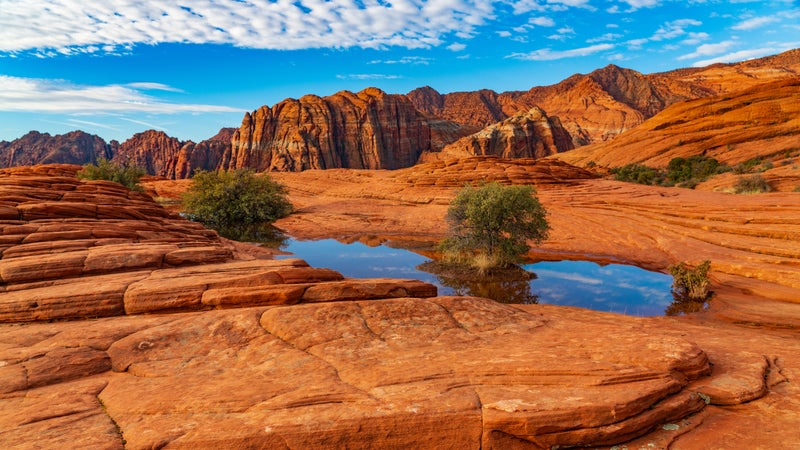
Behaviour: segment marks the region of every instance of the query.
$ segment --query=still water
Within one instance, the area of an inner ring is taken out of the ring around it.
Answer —
[[[672,277],[663,273],[651,272],[637,267],[617,264],[600,265],[592,262],[578,261],[541,262],[522,266],[524,271],[494,280],[487,280],[483,277],[474,276],[467,279],[453,276],[436,269],[429,259],[411,251],[382,245],[373,247],[360,243],[345,244],[332,239],[313,241],[300,241],[289,238],[281,248],[308,262],[311,266],[330,268],[338,271],[347,277],[370,278],[388,277],[393,278],[412,278],[438,285],[440,295],[477,295],[509,303],[534,303],[575,306],[597,310],[639,316],[663,315],[674,308],[671,290]]]

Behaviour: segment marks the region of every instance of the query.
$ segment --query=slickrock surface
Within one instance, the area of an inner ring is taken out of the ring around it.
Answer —
[[[74,165],[0,171],[0,204],[4,209],[3,236],[8,238],[0,262],[4,324],[0,324],[0,448],[551,448],[555,446],[609,446],[630,441],[627,448],[733,448],[796,448],[800,443],[800,390],[793,381],[800,368],[800,304],[766,302],[726,281],[712,302],[749,319],[748,327],[709,314],[683,318],[638,318],[546,305],[506,305],[472,297],[435,297],[435,287],[412,280],[354,280],[295,259],[257,259],[263,252],[235,245],[158,207],[144,194],[131,193],[112,183],[77,181]],[[328,231],[351,227],[421,235],[435,213],[442,213],[454,188],[475,177],[537,184],[547,207],[561,203],[552,215],[559,225],[594,230],[587,222],[590,210],[613,238],[598,254],[629,251],[638,259],[649,249],[658,265],[672,238],[678,250],[706,251],[715,229],[693,241],[674,230],[703,228],[690,198],[661,197],[675,190],[643,191],[652,211],[617,183],[594,179],[590,173],[556,161],[500,161],[489,157],[424,165],[422,171],[328,171],[316,174],[317,184],[293,174],[306,191],[291,191],[302,212],[284,223],[301,229],[315,220],[346,219],[328,224]],[[576,251],[591,238],[568,239],[569,228],[558,235],[550,251]],[[772,233],[758,242],[777,242],[783,236],[754,208],[752,220]],[[708,216],[732,224],[743,210],[719,210]],[[414,216],[401,220],[389,213],[397,208]],[[768,254],[757,268],[769,272],[772,262]],[[679,200],[692,212],[675,216]],[[655,215],[665,225],[647,232]],[[633,230],[654,240],[639,244]],[[772,283],[794,291],[783,278]],[[353,216],[360,206],[370,216]],[[757,322],[782,325],[774,330]]]
[[[600,166],[617,167],[632,163],[639,163],[654,167],[666,167],[672,158],[705,155],[733,166],[758,157],[764,162],[770,161],[774,169],[767,170],[763,175],[768,180],[793,177],[794,183],[786,183],[786,190],[791,191],[800,183],[800,174],[795,159],[800,156],[800,76],[793,79],[764,84],[733,94],[685,102],[673,105],[640,126],[621,135],[615,141],[586,146],[554,157],[569,163],[584,166],[591,161]],[[725,182],[734,185],[735,174],[730,174],[721,180],[712,180],[716,187]]]
[[[266,260],[234,258],[241,248],[224,242],[212,231],[170,213],[159,206],[146,194],[129,191],[118,184],[101,181],[81,181],[73,177],[79,167],[55,165],[9,169],[0,172],[0,207],[2,236],[0,240],[0,322],[11,322],[96,317],[164,311],[310,302],[325,300],[382,298],[437,295],[435,287],[411,280],[346,280],[337,272],[322,268],[310,268],[304,261],[296,259]]]

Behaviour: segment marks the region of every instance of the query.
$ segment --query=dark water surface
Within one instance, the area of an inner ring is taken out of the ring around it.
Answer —
[[[663,315],[669,311],[675,311],[671,289],[672,277],[663,273],[652,272],[633,266],[614,264],[602,265],[585,261],[541,262],[522,266],[524,271],[492,280],[477,276],[467,278],[451,276],[436,269],[429,259],[411,251],[382,245],[373,247],[360,243],[345,244],[335,240],[302,241],[288,239],[281,248],[308,262],[311,266],[335,269],[347,277],[370,278],[388,277],[417,279],[438,285],[440,295],[473,295],[487,297],[506,303],[534,303],[575,306],[596,310],[639,316]]]

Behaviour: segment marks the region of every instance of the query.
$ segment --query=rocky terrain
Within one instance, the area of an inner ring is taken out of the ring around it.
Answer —
[[[311,169],[348,168],[361,169],[397,169],[415,164],[422,152],[441,150],[433,143],[453,141],[452,137],[440,135],[455,130],[455,136],[459,137],[464,134],[456,124],[431,123],[419,113],[405,96],[387,94],[375,88],[368,88],[356,94],[345,91],[324,98],[308,95],[297,100],[287,99],[271,108],[264,106],[252,113],[246,113],[240,128],[233,136],[230,150],[224,157],[221,167],[227,169],[249,167],[261,171],[299,171]]]
[[[0,315],[0,444],[4,448],[80,447],[85,448],[320,448],[343,447],[422,448],[546,448],[575,445],[659,448],[796,448],[800,392],[793,381],[800,368],[800,304],[774,300],[798,289],[797,248],[792,226],[800,212],[796,196],[772,194],[775,211],[718,203],[723,194],[651,188],[640,191],[557,161],[471,159],[431,163],[400,171],[328,170],[280,175],[300,211],[279,224],[299,235],[352,233],[430,238],[440,233],[444,207],[458,185],[477,178],[536,185],[554,223],[555,238],[539,251],[556,258],[582,251],[599,258],[625,257],[656,268],[673,259],[713,258],[716,296],[708,313],[676,318],[639,318],[545,305],[504,305],[472,297],[437,297],[433,286],[411,280],[354,280],[292,258],[275,259],[271,251],[228,241],[161,208],[147,196],[106,182],[76,180],[76,166],[44,166],[0,171],[2,237]],[[149,189],[177,193],[185,181],[151,181]]]
[[[35,132],[11,142],[0,142],[0,167],[45,163],[87,163],[101,156],[145,166],[149,174],[174,179],[188,178],[197,169],[211,170],[250,167],[260,171],[295,171],[337,168],[372,169],[398,169],[433,160],[478,155],[513,157],[540,157],[588,145],[605,143],[628,130],[635,129],[670,106],[683,107],[682,102],[725,96],[766,83],[797,79],[800,74],[800,50],[796,49],[777,55],[744,62],[650,74],[610,65],[587,74],[576,74],[555,85],[534,87],[529,90],[499,93],[489,90],[441,94],[430,87],[418,88],[404,95],[388,94],[371,87],[356,93],[344,91],[325,97],[307,95],[299,99],[287,99],[271,107],[264,105],[245,115],[238,129],[222,129],[216,136],[198,143],[180,141],[154,129],[138,134],[123,143],[105,144],[99,137],[77,132],[55,137]]]
[[[654,117],[612,141],[585,146],[557,157],[572,164],[585,165],[590,161],[602,166],[617,167],[632,163],[639,163],[654,167],[666,167],[671,158],[705,155],[731,165],[739,164],[754,158],[789,158],[800,155],[800,77],[763,84],[734,93],[678,103],[669,107]]]

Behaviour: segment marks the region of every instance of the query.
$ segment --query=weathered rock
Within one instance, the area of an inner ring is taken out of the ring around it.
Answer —
[[[101,138],[95,135],[90,135],[81,131],[75,131],[62,135],[51,136],[50,134],[32,131],[24,136],[11,142],[0,141],[0,167],[27,166],[38,164],[82,164],[94,162],[101,158],[110,159],[113,148]]]
[[[516,114],[505,120],[489,126],[474,134],[467,136],[447,145],[438,153],[428,153],[422,156],[423,161],[435,156],[440,159],[450,159],[467,156],[498,156],[504,158],[540,158],[573,149],[573,144],[569,134],[562,126],[558,118],[550,118],[538,106],[527,111]]]
[[[245,116],[239,130],[234,134],[230,151],[223,159],[222,167],[228,169],[249,167],[259,171],[299,171],[311,169],[351,168],[360,169],[395,169],[414,165],[423,151],[433,150],[431,126],[405,96],[387,94],[375,88],[369,88],[356,94],[346,91],[324,98],[308,95],[297,100],[288,99],[270,108],[265,106]]]

